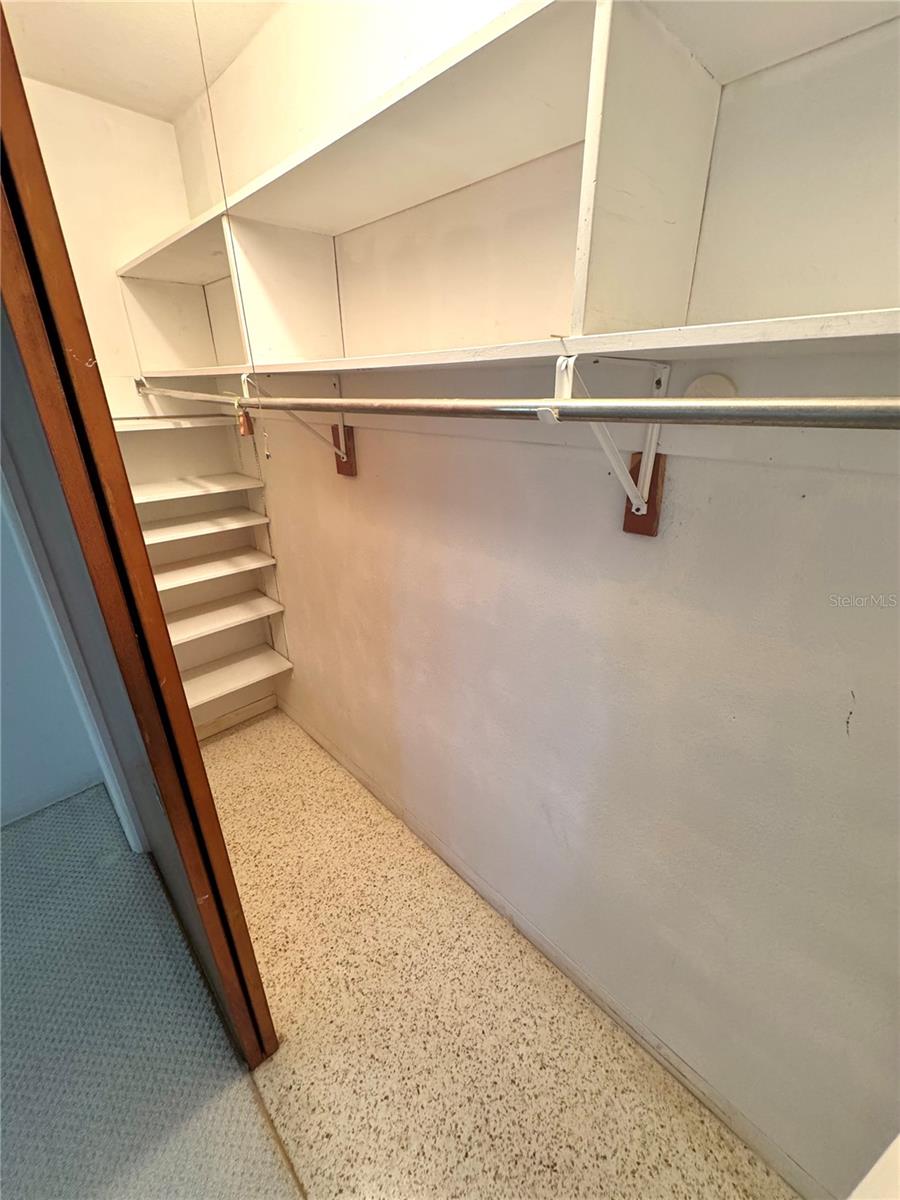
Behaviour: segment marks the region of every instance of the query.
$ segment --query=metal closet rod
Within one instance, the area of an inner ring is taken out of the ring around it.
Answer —
[[[451,398],[429,399],[254,397],[209,394],[154,387],[146,384],[139,388],[142,395],[233,405],[246,411],[263,410],[329,414],[343,413],[403,416],[532,419],[544,421],[631,422],[670,424],[895,429],[900,428],[900,397],[840,397],[806,398],[787,397],[663,398],[483,399]]]

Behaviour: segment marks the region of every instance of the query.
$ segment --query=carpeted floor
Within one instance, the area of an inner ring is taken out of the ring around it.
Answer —
[[[787,1200],[795,1194],[693,1097],[283,713],[274,712],[205,742],[204,755],[279,1034],[282,1048],[255,1073],[256,1082],[311,1200],[452,1200]]]
[[[95,787],[4,828],[2,837],[2,1200],[295,1200],[301,1194],[273,1135],[248,1074],[238,1062],[148,859],[129,850],[103,787]]]

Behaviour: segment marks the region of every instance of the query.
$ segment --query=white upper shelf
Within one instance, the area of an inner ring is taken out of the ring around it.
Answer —
[[[863,352],[900,352],[900,308],[860,311],[566,337],[536,341],[373,356],[256,364],[256,375],[393,371],[417,368],[471,366],[556,359],[561,353],[652,361],[733,357],[749,354],[837,354]],[[222,374],[221,366],[192,370],[189,375],[213,377]],[[147,378],[175,378],[189,374],[175,370],[147,373]]]
[[[354,120],[300,147],[297,152],[242,188],[120,269],[120,276],[205,284],[229,274],[222,217],[225,212],[262,222],[334,235],[418,205],[584,139],[594,5],[576,0],[523,0],[375,101]],[[899,0],[857,0],[856,4],[732,5],[697,4],[692,0],[670,0],[651,4],[662,22],[723,82],[811,50],[900,13]]]
[[[533,0],[516,6],[388,93],[353,125],[318,140],[229,198],[229,209],[237,216],[329,234],[341,233],[411,207],[578,142],[584,139],[594,5],[586,3],[547,4],[546,0]]]
[[[340,233],[421,203],[578,142],[584,137],[594,5],[587,3],[552,3],[548,0],[523,0],[378,100],[351,125],[330,131],[229,197],[227,209],[235,215],[284,226],[329,234]],[[228,274],[222,220],[226,205],[215,207],[119,269],[121,276],[205,284]]]

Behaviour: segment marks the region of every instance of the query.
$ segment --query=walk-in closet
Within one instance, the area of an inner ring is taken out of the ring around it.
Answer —
[[[5,3],[4,9],[191,717],[281,1046],[254,1074],[262,1099],[308,1198],[722,1200],[847,1196],[897,1134],[898,475],[900,471],[900,5],[893,0],[503,0],[244,3]]]

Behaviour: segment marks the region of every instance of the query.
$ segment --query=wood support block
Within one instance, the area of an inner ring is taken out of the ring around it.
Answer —
[[[657,453],[652,474],[646,514],[642,515],[635,514],[632,510],[630,500],[626,499],[623,526],[625,532],[653,537],[657,536],[666,469],[666,455]],[[642,452],[634,452],[631,457],[630,472],[633,479],[637,482],[642,458]]]
[[[355,477],[357,473],[354,430],[352,426],[344,425],[345,439],[345,449],[347,456],[346,461],[342,461],[336,454],[335,458],[337,473],[344,476]],[[336,424],[331,426],[332,438],[335,447],[340,447],[340,427]]]

